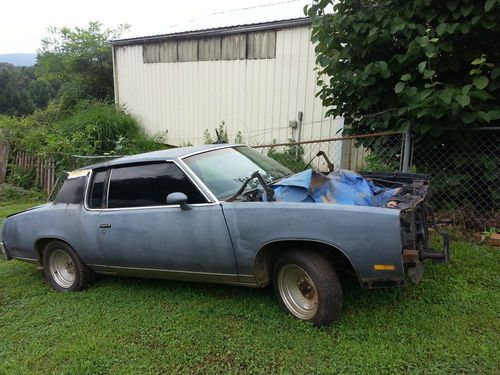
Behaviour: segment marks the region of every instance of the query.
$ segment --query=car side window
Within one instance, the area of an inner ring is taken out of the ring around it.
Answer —
[[[109,184],[108,208],[120,208],[133,207],[156,206],[166,205],[166,196],[174,192],[183,192],[188,198],[187,203],[207,203],[207,201],[190,180],[178,166],[173,163],[155,163],[113,168]]]
[[[69,178],[65,180],[56,197],[54,201],[55,204],[61,203],[72,204],[77,204],[81,203],[83,198],[86,180],[86,176],[75,178]]]
[[[89,202],[89,208],[102,208],[105,202],[103,200],[104,192],[104,188],[106,177],[106,171],[99,171],[94,173],[92,180],[90,195]]]

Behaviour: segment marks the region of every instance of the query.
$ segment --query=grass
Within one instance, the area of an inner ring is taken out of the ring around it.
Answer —
[[[56,373],[61,374],[158,373],[298,373],[312,374],[330,373],[377,374],[405,373],[414,374],[500,374],[499,293],[500,258],[498,249],[462,242],[453,243],[454,261],[449,265],[429,265],[420,285],[406,288],[364,291],[351,282],[345,286],[345,312],[341,320],[328,328],[317,329],[280,311],[270,288],[262,289],[101,276],[90,289],[79,293],[59,293],[50,289],[35,266],[16,261],[0,262],[0,374]],[[4,216],[31,204],[15,204],[0,206],[0,215]]]

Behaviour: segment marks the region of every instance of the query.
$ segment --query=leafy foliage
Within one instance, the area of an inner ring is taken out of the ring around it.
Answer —
[[[37,108],[45,108],[49,100],[55,97],[55,90],[48,82],[42,79],[36,79],[33,67],[18,67],[8,64],[0,63],[0,114],[19,116],[30,114]]]
[[[103,29],[103,25],[98,22],[90,22],[86,28],[60,28],[53,27],[49,28],[49,36],[42,40],[42,46],[38,52],[36,72],[38,76],[52,83],[60,88],[61,103],[64,108],[69,108],[76,104],[80,99],[94,99],[103,100],[113,98],[113,71],[111,47],[107,40],[119,38],[123,32],[128,29],[129,25],[120,25],[115,29]]]
[[[208,129],[205,129],[203,136],[204,144],[228,143],[229,143],[229,136],[225,122],[226,121],[222,121],[218,128],[215,131],[215,138],[213,137]],[[243,136],[240,130],[235,134],[234,143],[240,144],[243,143]]]
[[[321,87],[319,95],[325,105],[330,108],[327,115],[343,116],[350,132],[357,134],[396,129],[411,129],[415,133],[437,137],[447,130],[460,129],[497,123],[500,118],[500,49],[497,44],[500,31],[500,0],[489,0],[483,3],[471,0],[420,0],[403,2],[392,0],[315,0],[311,6],[306,6],[305,11],[313,21],[312,39],[315,43],[320,76],[318,82]],[[334,13],[325,14],[333,5]]]
[[[17,151],[26,151],[39,155],[52,157],[56,160],[58,170],[69,170],[84,166],[81,160],[77,160],[76,156],[83,155],[89,156],[96,155],[117,155],[132,154],[161,149],[165,147],[163,138],[159,135],[153,137],[146,135],[137,120],[120,108],[116,108],[114,104],[94,101],[83,101],[76,105],[73,112],[62,111],[57,102],[50,103],[46,110],[37,110],[32,115],[21,118],[0,116],[0,133],[9,139],[12,155]],[[9,181],[25,188],[34,187],[28,183],[29,177],[11,166],[9,170]],[[92,164],[88,159],[85,164]]]
[[[299,172],[304,170],[306,166],[306,163],[303,158],[304,154],[304,150],[302,145],[286,145],[283,150],[276,147],[271,147],[266,155],[277,161],[281,164],[285,166],[294,172]],[[289,140],[292,142],[294,140]]]

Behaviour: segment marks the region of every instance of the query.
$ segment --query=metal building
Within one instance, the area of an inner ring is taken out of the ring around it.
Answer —
[[[231,142],[239,131],[245,143],[252,145],[285,141],[289,139],[308,140],[334,136],[342,126],[342,121],[324,117],[326,110],[315,95],[317,91],[314,47],[310,40],[310,21],[306,18],[287,20],[202,30],[112,41],[114,65],[115,100],[138,118],[150,134],[167,132],[167,143],[176,145],[203,143],[203,135],[206,128],[212,133],[223,121],[226,125]]]

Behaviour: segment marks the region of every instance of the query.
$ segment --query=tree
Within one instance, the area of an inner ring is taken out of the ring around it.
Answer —
[[[33,103],[26,89],[26,85],[29,85],[30,79],[18,71],[18,68],[9,64],[3,64],[0,68],[0,114],[19,116],[25,115],[33,112],[34,108]]]
[[[329,107],[328,115],[343,116],[352,133],[358,133],[411,128],[414,133],[438,137],[446,130],[467,128],[495,123],[500,119],[500,12],[500,0],[489,0],[482,2],[471,0],[417,0],[413,1],[379,0],[314,0],[312,6],[306,6],[305,11],[313,20],[312,39],[316,44],[317,62],[319,66],[320,97],[324,105]],[[334,13],[327,14],[333,5]]]
[[[467,205],[479,210],[484,210],[483,202],[498,202],[500,198],[500,181],[498,145],[500,141],[497,133],[488,134],[490,147],[484,149],[484,134],[466,131],[482,126],[499,126],[500,115],[500,0],[419,0],[409,1],[387,0],[314,0],[311,6],[305,6],[305,12],[312,20],[312,39],[316,46],[320,90],[319,95],[328,110],[327,115],[344,116],[348,133],[357,134],[399,129],[410,129],[415,139],[413,164],[417,171],[440,177],[433,182],[434,195],[441,198],[441,207],[453,205]],[[389,152],[395,155],[399,148],[373,138],[359,141],[375,156]],[[478,185],[477,181],[484,185],[479,189],[469,189]],[[469,154],[464,153],[464,145],[468,146]]]
[[[86,28],[78,28],[72,29],[65,27],[60,29],[55,27],[49,28],[49,36],[42,40],[42,46],[38,52],[36,71],[37,76],[44,79],[60,89],[59,94],[64,105],[72,106],[80,99],[90,99],[105,100],[113,98],[113,76],[112,53],[108,40],[119,38],[124,31],[128,29],[129,25],[120,25],[115,29],[103,29],[103,25],[97,22],[90,22]]]

